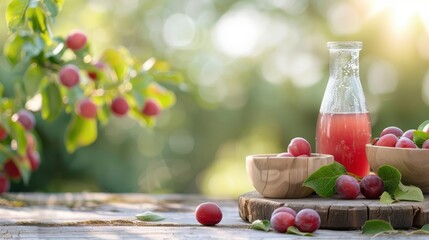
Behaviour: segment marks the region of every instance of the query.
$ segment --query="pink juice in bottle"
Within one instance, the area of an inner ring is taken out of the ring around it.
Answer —
[[[371,127],[369,113],[320,113],[317,124],[316,139],[316,151],[320,153],[329,154],[333,155],[335,160],[345,166],[348,172],[362,177],[368,175],[370,167],[367,160],[365,146],[367,144],[371,142]]]

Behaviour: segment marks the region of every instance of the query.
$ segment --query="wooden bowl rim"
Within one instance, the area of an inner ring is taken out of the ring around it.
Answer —
[[[367,149],[368,148],[377,149],[389,150],[394,151],[427,151],[429,154],[429,149],[413,148],[400,148],[394,147],[378,146],[371,144],[366,144]]]
[[[245,158],[248,159],[248,158],[257,159],[279,159],[310,159],[308,160],[316,159],[316,158],[320,160],[321,158],[323,159],[327,159],[332,158],[333,161],[334,159],[333,155],[325,154],[313,153],[312,152],[310,157],[306,156],[291,157],[287,157],[283,156],[281,157],[276,156],[279,154],[261,154],[249,155]]]

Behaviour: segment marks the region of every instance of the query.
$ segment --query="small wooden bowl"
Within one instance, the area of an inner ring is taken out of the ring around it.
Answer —
[[[269,154],[265,155],[250,155],[246,157],[246,165],[247,173],[255,189],[263,196],[269,198],[303,198],[308,196],[314,191],[307,187],[303,186],[303,182],[314,172],[322,166],[333,163],[334,159],[332,155],[318,154],[312,154],[311,157],[305,157],[301,156],[297,157],[279,157],[275,154]]]
[[[421,188],[423,193],[429,193],[429,150],[425,149],[393,148],[395,147],[383,147],[366,144],[366,153],[369,164],[371,168],[374,172],[377,172],[378,168],[383,165],[390,165],[396,168],[401,172],[402,178],[402,182],[407,185],[413,185]]]

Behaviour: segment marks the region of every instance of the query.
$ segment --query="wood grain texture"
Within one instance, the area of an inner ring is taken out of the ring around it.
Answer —
[[[327,198],[323,198],[313,195],[307,198],[299,199],[275,199],[265,198],[257,192],[250,192],[239,196],[239,213],[241,218],[247,221],[251,222],[258,219],[270,219],[271,213],[277,208],[283,206],[287,206],[297,211],[306,208],[311,208],[316,210],[319,214],[321,218],[321,228],[326,229],[360,229],[366,221],[372,219],[381,219],[390,222],[394,228],[403,229],[407,229],[413,227],[420,227],[429,222],[429,198],[427,195],[424,202],[419,203],[404,201],[388,205],[379,203],[379,200],[371,200],[363,198],[359,198],[354,200],[348,200]]]
[[[421,188],[423,193],[429,193],[429,149],[412,149],[402,148],[384,147],[374,146],[369,143],[366,147],[368,161],[372,170],[376,172],[379,167],[383,165],[390,165],[396,168],[401,172],[402,178],[402,182],[407,185],[413,185]]]
[[[197,195],[169,194],[159,195],[137,194],[76,193],[47,194],[39,193],[26,193],[24,194],[5,194],[0,197],[0,239],[241,239],[289,239],[306,238],[295,235],[274,232],[257,231],[250,229],[250,223],[240,218],[237,199],[231,199],[208,197]],[[218,225],[210,227],[200,225],[195,218],[194,211],[198,204],[209,201],[216,202],[220,207],[223,213],[223,219]],[[315,239],[367,239],[370,237],[357,230],[340,231],[320,229],[315,232]],[[134,215],[145,211],[152,211],[165,217],[167,219],[157,222],[144,222],[136,219]],[[258,203],[269,215],[274,208],[285,203],[273,201],[269,204]],[[390,239],[403,239],[405,235],[386,235]],[[419,236],[413,235],[413,239],[426,239],[425,235]],[[325,206],[318,204],[314,205],[319,205],[319,210],[323,210]]]
[[[310,157],[303,156],[297,157],[278,157],[272,154],[268,154],[264,155],[251,155],[246,157],[246,164],[247,174],[256,190],[262,195],[266,197],[277,198],[300,198],[305,197],[311,194],[313,190],[307,187],[303,186],[303,182],[314,172],[322,166],[333,163],[334,159],[331,155],[318,154],[314,154]]]

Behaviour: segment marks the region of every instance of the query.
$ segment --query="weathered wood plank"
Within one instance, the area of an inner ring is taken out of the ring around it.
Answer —
[[[249,223],[240,218],[237,199],[208,198],[196,195],[176,195],[118,194],[90,193],[56,194],[45,194],[32,193],[28,194],[15,194],[3,195],[0,199],[0,239],[136,239],[289,239],[300,238],[295,235],[277,233],[273,231],[267,232],[251,230]],[[206,227],[199,224],[195,221],[194,211],[197,205],[207,201],[217,202],[223,211],[223,218],[219,225],[212,227]],[[345,231],[317,230],[316,239],[348,238],[359,239],[365,239],[369,236],[362,235],[359,231]],[[135,214],[145,211],[152,211],[163,215],[166,219],[159,222],[143,222],[136,219]],[[265,212],[270,213],[275,205],[283,203],[273,203],[273,206],[265,206]],[[329,211],[322,206],[315,204],[321,210]],[[402,239],[404,235],[388,237]],[[418,240],[421,236],[412,236]]]
[[[349,200],[326,198],[322,198],[315,196],[299,199],[275,199],[265,198],[257,192],[251,192],[239,196],[239,212],[241,217],[245,220],[251,222],[257,219],[269,219],[273,210],[281,206],[288,206],[298,211],[303,208],[311,208],[317,210],[322,219],[321,228],[328,229],[359,229],[367,220],[374,219],[380,219],[388,221],[396,228],[406,229],[412,227],[420,227],[429,222],[429,196],[426,196],[425,202],[408,202],[404,201],[388,205],[380,203],[379,200],[373,200],[362,198],[364,197],[353,200]]]
[[[12,239],[21,238],[26,239],[30,238],[37,239],[44,239],[48,238],[55,239],[293,239],[300,238],[296,235],[284,234],[281,233],[257,231],[249,229],[237,229],[225,227],[206,227],[202,226],[184,227],[142,227],[120,226],[93,226],[71,227],[51,227],[29,226],[7,226],[0,229],[0,238],[5,239]],[[340,238],[367,239],[368,237],[355,231],[341,232],[329,230],[323,230],[316,233],[317,239],[336,239]]]

